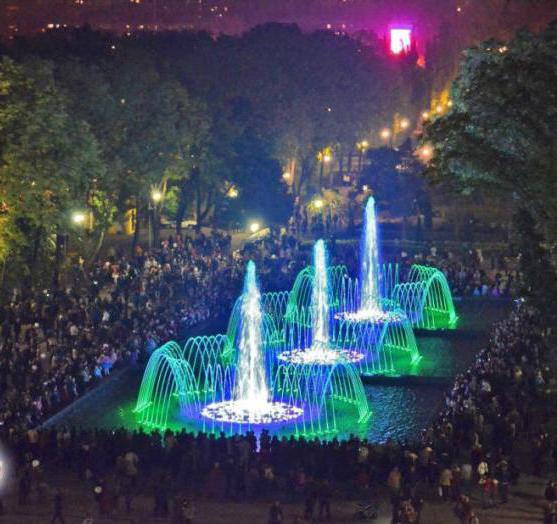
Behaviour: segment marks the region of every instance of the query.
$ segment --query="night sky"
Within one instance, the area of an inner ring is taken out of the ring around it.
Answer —
[[[271,21],[296,23],[306,30],[325,29],[353,33],[364,30],[372,30],[382,38],[388,30],[389,25],[401,23],[412,25],[419,43],[433,38],[441,26],[447,26],[466,41],[472,43],[489,36],[505,37],[516,28],[526,24],[535,29],[557,17],[557,0],[530,2],[523,0],[270,0],[0,0],[0,31],[4,39],[19,35],[45,30],[89,24],[94,27],[122,33],[146,30],[199,30],[204,29],[216,33],[238,34],[257,24]]]

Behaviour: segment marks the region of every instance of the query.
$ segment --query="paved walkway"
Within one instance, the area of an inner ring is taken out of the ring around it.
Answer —
[[[92,490],[83,482],[72,479],[73,475],[59,480],[63,490],[65,522],[69,524],[81,524],[88,514],[94,518],[94,524],[115,523],[165,523],[173,520],[152,517],[152,499],[145,497],[134,498],[132,514],[127,515],[121,506],[110,518],[98,516],[98,509],[94,501]],[[518,485],[512,489],[509,503],[482,511],[480,501],[473,496],[473,507],[477,509],[481,524],[497,524],[542,522],[542,498],[546,479],[530,477],[523,477]],[[221,502],[210,501],[202,498],[194,501],[196,508],[195,524],[267,524],[268,510],[271,500],[249,503]],[[6,514],[0,518],[0,523],[29,524],[50,523],[54,486],[47,487],[41,503],[37,502],[37,495],[24,507],[17,505],[15,482],[11,482],[3,499]],[[444,503],[437,500],[426,500],[421,520],[421,524],[459,524],[452,511],[453,503]],[[332,522],[358,522],[353,519],[355,502],[334,500],[332,504]],[[285,524],[306,521],[295,519],[302,516],[302,503],[284,503]],[[373,522],[379,524],[390,524],[390,507],[386,499],[380,503],[379,518]]]

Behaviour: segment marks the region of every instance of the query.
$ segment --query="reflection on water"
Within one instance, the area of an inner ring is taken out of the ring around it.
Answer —
[[[492,324],[504,317],[509,306],[507,302],[472,300],[457,303],[459,322],[456,330],[436,335],[419,336],[418,341],[419,350],[423,357],[419,365],[418,375],[423,376],[444,377],[451,378],[468,369],[473,362],[475,355],[486,343],[489,337],[489,329]],[[442,385],[406,386],[383,386],[367,385],[366,390],[373,413],[373,422],[369,431],[369,439],[381,443],[389,438],[398,439],[413,439],[424,429],[444,406],[444,393],[447,387]]]
[[[456,304],[459,316],[459,322],[456,330],[447,333],[420,335],[418,339],[419,350],[423,357],[419,365],[418,374],[423,377],[440,377],[451,378],[471,366],[475,355],[487,342],[491,324],[505,316],[510,304],[497,301],[467,300]],[[414,439],[419,433],[443,407],[444,385],[396,385],[366,385],[366,390],[373,414],[368,431],[369,440],[381,442],[390,439]],[[97,391],[89,398],[84,399],[69,412],[52,419],[48,424],[82,427],[101,427],[108,428],[137,426],[131,414],[142,374],[139,369],[137,373],[128,373],[125,378]]]
[[[421,386],[366,386],[366,390],[373,412],[373,422],[369,430],[368,437],[371,441],[382,442],[390,438],[395,440],[412,439],[430,422],[432,416],[443,406],[443,390],[437,387]]]

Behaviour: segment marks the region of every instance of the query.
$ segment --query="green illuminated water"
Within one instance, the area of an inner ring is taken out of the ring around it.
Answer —
[[[396,385],[367,384],[365,389],[372,412],[371,418],[363,425],[354,424],[354,417],[343,417],[341,403],[335,407],[338,414],[337,431],[340,436],[356,433],[379,442],[390,438],[413,438],[428,424],[443,405],[443,394],[449,386],[450,379],[470,366],[476,354],[486,342],[491,324],[504,317],[509,307],[507,303],[496,301],[471,299],[457,304],[459,317],[457,329],[443,334],[430,333],[418,337],[419,350],[423,357],[417,365],[404,367],[400,373],[420,377],[424,384],[410,386],[404,378]],[[90,397],[80,403],[79,408],[52,419],[49,424],[83,427],[99,427],[108,428],[125,427],[132,429],[140,427],[133,412],[143,368],[126,373],[122,378],[103,386]],[[167,424],[170,429],[182,429],[185,425],[174,409],[174,415]],[[189,430],[196,430],[200,427],[185,426]],[[428,376],[436,378],[428,384]],[[439,379],[445,379],[443,383],[439,384]]]

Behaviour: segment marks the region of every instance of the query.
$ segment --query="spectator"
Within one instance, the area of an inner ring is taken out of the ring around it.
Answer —
[[[62,491],[58,488],[54,496],[53,503],[53,515],[51,520],[51,524],[54,524],[55,522],[59,522],[62,524],[66,523],[63,516],[63,498]]]

